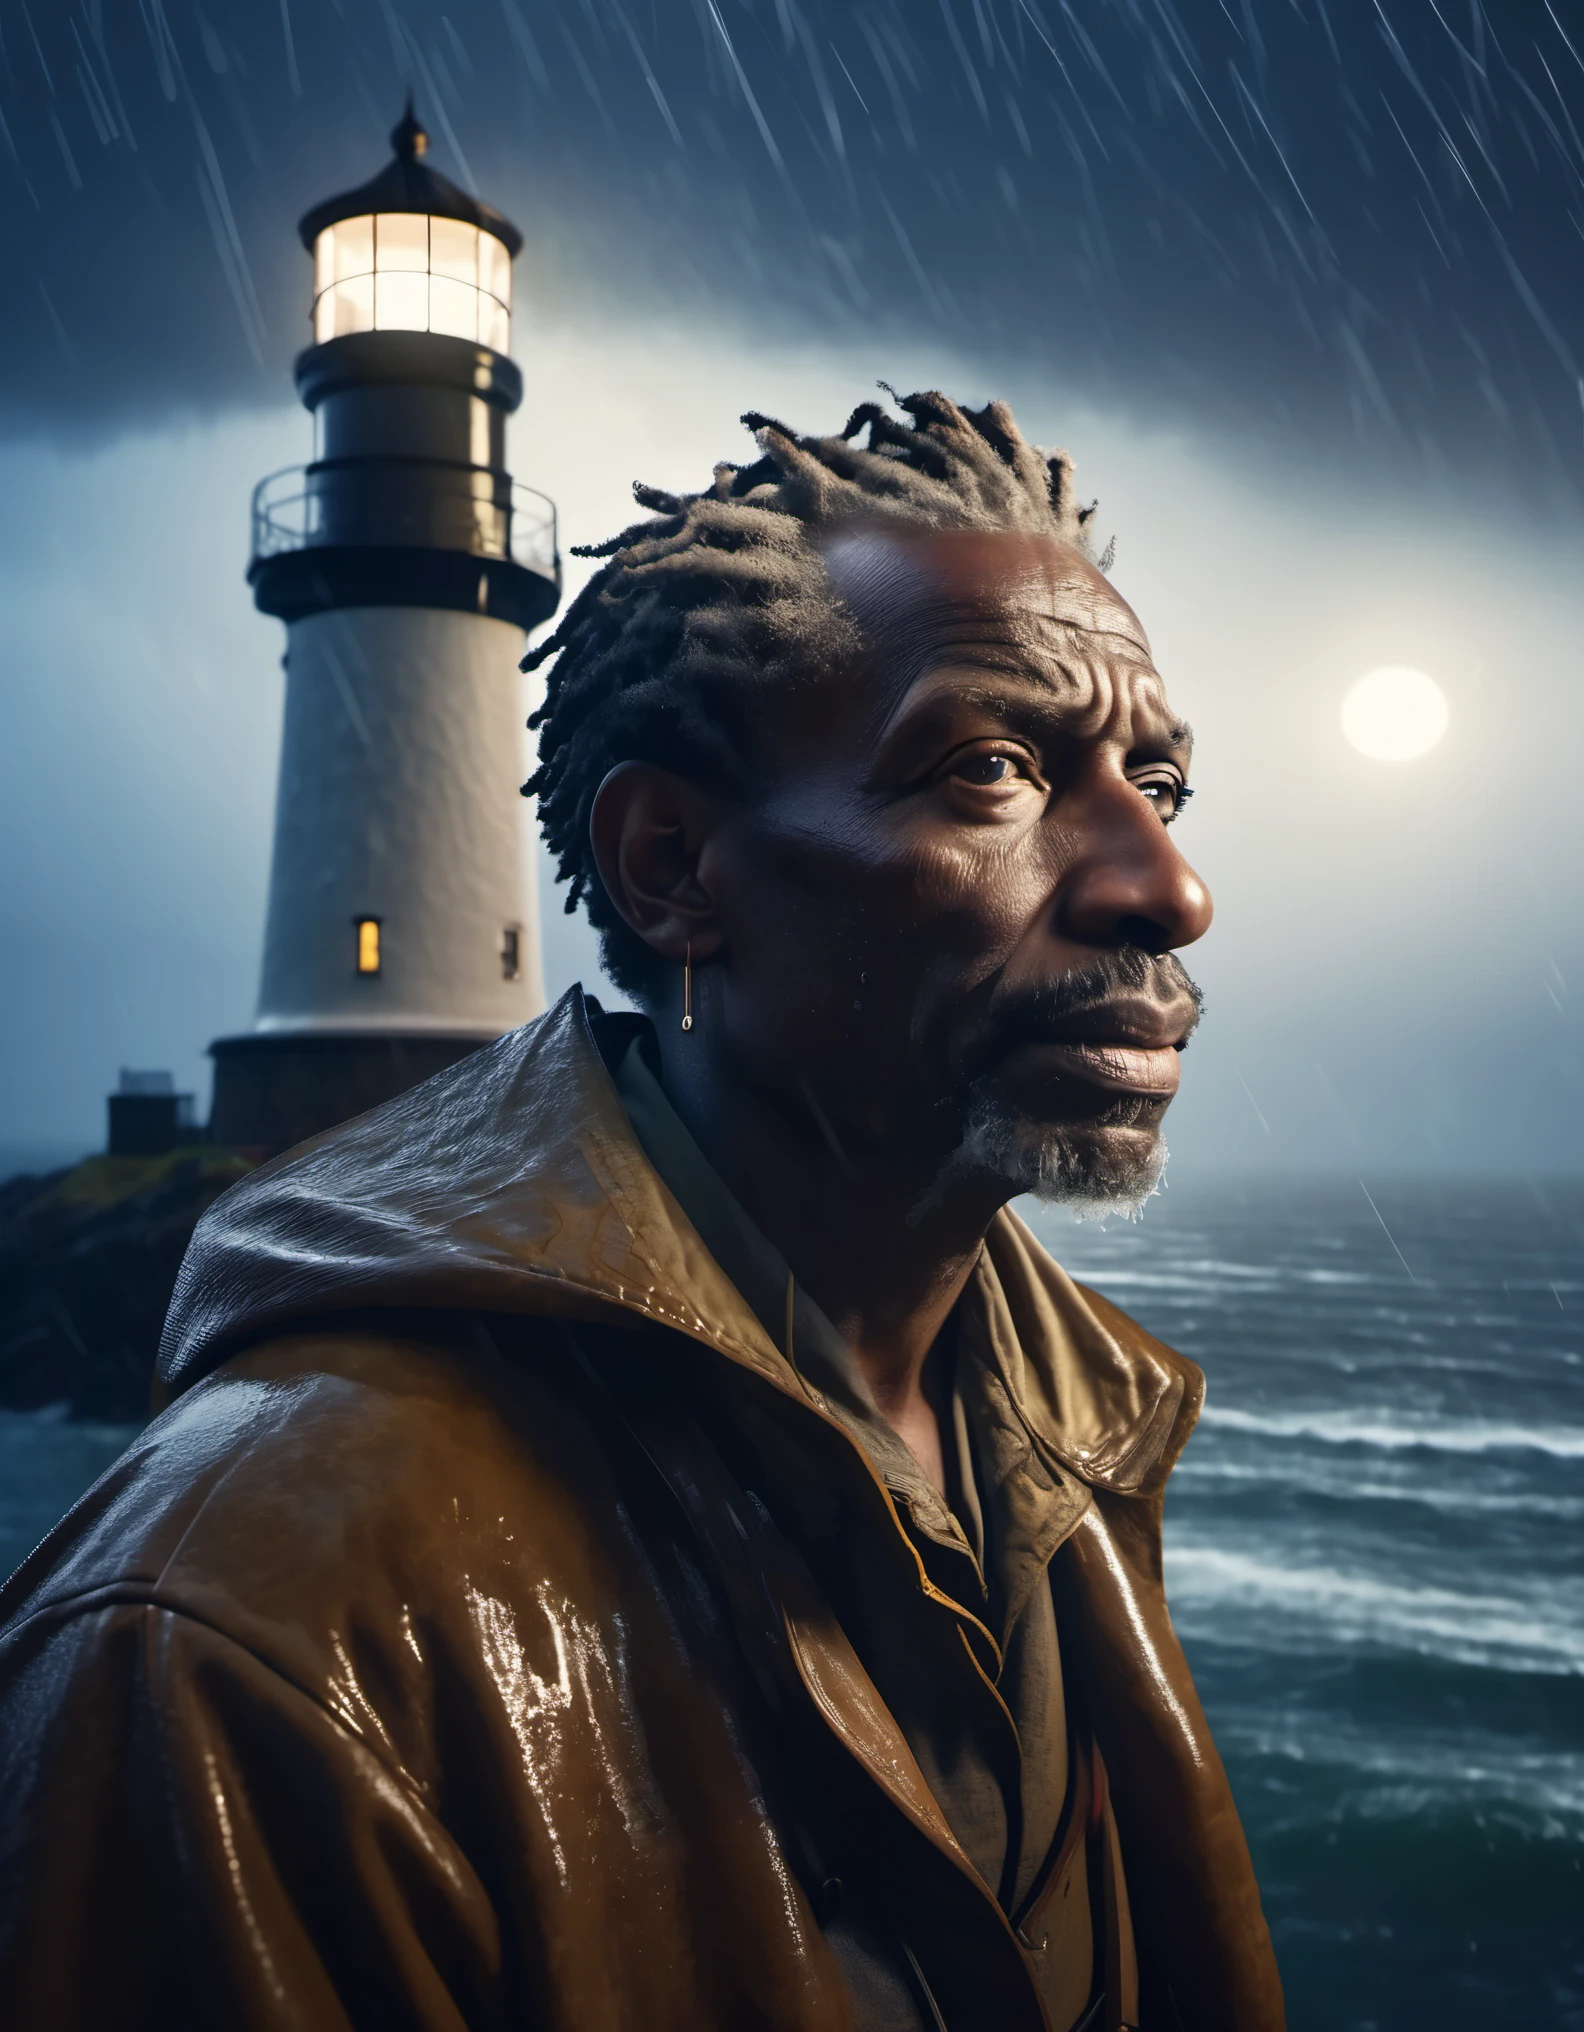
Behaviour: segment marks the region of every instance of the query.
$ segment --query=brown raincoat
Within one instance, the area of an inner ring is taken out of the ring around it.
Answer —
[[[641,1154],[575,992],[542,1019],[404,1097],[253,1174],[205,1216],[173,1303],[161,1369],[170,1405],[0,1593],[0,2021],[23,2032],[166,2028],[574,2032],[1069,2031],[1064,1915],[1092,1905],[1098,1921],[1097,2026],[1141,2023],[1147,2032],[1280,2032],[1281,1995],[1242,1831],[1161,1592],[1161,1491],[1202,1397],[1200,1372],[1062,1273],[1010,1215],[995,1223],[986,1253],[1015,1322],[1018,1356],[1004,1379],[1068,1529],[1052,1564],[1075,1745],[1065,1828],[1024,1909],[1007,1917],[967,1857],[799,1548],[779,1530],[739,1434],[768,1420],[833,1504],[833,1529],[892,1561],[923,1673],[942,1644],[994,1681],[994,1640],[928,1583],[881,1476],[783,1357]]]

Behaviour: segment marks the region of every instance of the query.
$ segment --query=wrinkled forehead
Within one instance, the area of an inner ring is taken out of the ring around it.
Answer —
[[[1101,573],[1075,547],[1051,535],[1019,532],[905,532],[857,527],[837,534],[825,547],[826,570],[872,648],[907,665],[914,676],[929,662],[972,641],[994,640],[1037,653],[1069,650],[1114,655],[1132,664],[1151,665],[1151,651],[1142,624]]]

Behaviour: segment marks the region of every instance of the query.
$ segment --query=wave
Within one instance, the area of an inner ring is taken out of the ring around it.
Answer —
[[[1584,1768],[1570,1745],[1551,1747],[1465,1730],[1416,1729],[1398,1716],[1376,1716],[1368,1729],[1308,1710],[1275,1711],[1268,1703],[1224,1708],[1215,1722],[1218,1745],[1239,1755],[1310,1767],[1313,1772],[1342,1773],[1349,1794],[1369,1793],[1376,1816],[1391,1805],[1420,1810],[1438,1803],[1475,1809],[1487,1803],[1507,1803],[1542,1821],[1584,1823]],[[1319,1783],[1317,1803],[1328,1818],[1337,1804],[1337,1787],[1329,1774]]]
[[[1211,1427],[1281,1439],[1314,1439],[1326,1444],[1367,1446],[1390,1451],[1418,1448],[1458,1454],[1522,1451],[1539,1452],[1560,1459],[1584,1459],[1584,1428],[1562,1426],[1543,1427],[1475,1419],[1399,1423],[1377,1414],[1353,1411],[1256,1412],[1211,1404],[1205,1407],[1200,1422]]]
[[[1380,1271],[1339,1270],[1327,1267],[1303,1267],[1275,1260],[1259,1266],[1212,1259],[1166,1260],[1151,1269],[1118,1268],[1108,1264],[1088,1269],[1075,1268],[1069,1250],[1065,1265],[1075,1274],[1107,1287],[1113,1286],[1215,1293],[1228,1283],[1245,1287],[1238,1295],[1259,1295],[1293,1283],[1329,1287],[1348,1286],[1359,1287],[1380,1286],[1397,1292],[1401,1273],[1394,1277]]]
[[[1463,1594],[1434,1586],[1404,1586],[1326,1568],[1273,1565],[1242,1554],[1210,1547],[1178,1545],[1167,1550],[1169,1589],[1180,1623],[1214,1637],[1228,1636],[1227,1614],[1257,1613],[1265,1648],[1277,1648],[1280,1639],[1271,1619],[1282,1616],[1320,1626],[1316,1634],[1328,1650],[1341,1641],[1427,1653],[1458,1662],[1514,1671],[1584,1674],[1584,1614],[1565,1621],[1555,1587],[1533,1605],[1513,1596]],[[1214,1626],[1199,1619],[1214,1614]]]
[[[1394,1502],[1439,1511],[1457,1517],[1480,1513],[1541,1517],[1569,1521],[1584,1521],[1584,1496],[1557,1496],[1526,1492],[1498,1493],[1471,1487],[1465,1474],[1446,1486],[1429,1486],[1417,1481],[1360,1480],[1348,1465],[1313,1456],[1306,1465],[1276,1459],[1259,1466],[1191,1453],[1174,1471],[1173,1488],[1206,1484],[1230,1484],[1279,1489],[1330,1497],[1349,1504],[1376,1501]]]

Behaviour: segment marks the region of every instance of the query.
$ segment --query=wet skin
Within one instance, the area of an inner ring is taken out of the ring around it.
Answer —
[[[1190,736],[1170,710],[1138,619],[1081,554],[1050,537],[953,532],[918,537],[856,530],[830,544],[826,565],[864,637],[859,665],[767,701],[762,772],[728,800],[648,764],[622,764],[602,785],[591,820],[596,857],[615,906],[652,948],[676,964],[671,997],[654,1005],[666,1090],[704,1152],[853,1348],[882,1412],[940,1487],[945,1481],[928,1353],[975,1263],[988,1222],[1019,1185],[951,1161],[960,1148],[974,1080],[1035,1140],[1057,1133],[1111,1170],[1141,1163],[1157,1141],[1197,1009],[1181,975],[1063,1006],[1063,991],[1110,953],[1165,954],[1203,935],[1212,903],[1169,832],[1187,776]],[[692,946],[694,1028],[681,1032],[682,960]]]

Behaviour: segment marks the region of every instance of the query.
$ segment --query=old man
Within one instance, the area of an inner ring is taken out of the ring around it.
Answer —
[[[922,394],[818,439],[751,416],[760,456],[688,497],[652,490],[535,662],[551,658],[535,792],[546,837],[634,1011],[608,1014],[583,993],[393,1103],[271,1163],[220,1200],[196,1234],[166,1328],[160,1417],[13,1581],[0,1607],[0,1993],[17,2028],[205,2027],[643,2032],[1280,2032],[1281,1995],[1243,1835],[1162,1595],[1161,1497],[1202,1395],[1197,1369],[1063,1273],[1006,1206],[1016,1195],[1122,1210],[1148,1196],[1199,997],[1174,953],[1205,932],[1211,901],[1175,845],[1190,756],[1138,621],[1092,560],[1067,461],[1027,445],[1008,411]]]

